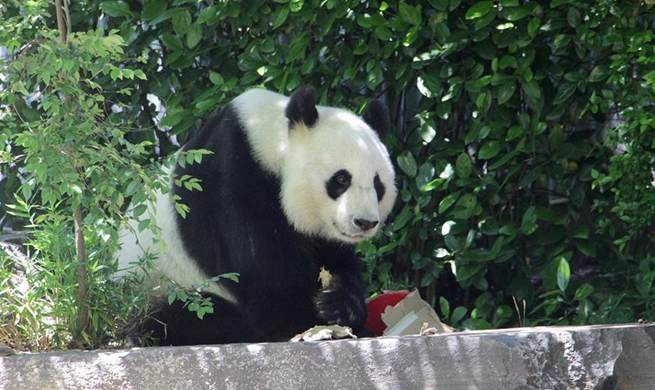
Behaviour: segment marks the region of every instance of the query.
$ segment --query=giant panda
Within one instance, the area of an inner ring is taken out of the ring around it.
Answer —
[[[355,255],[355,244],[376,234],[391,211],[396,195],[394,171],[388,152],[380,139],[390,126],[387,108],[378,101],[371,101],[361,117],[343,109],[319,106],[315,89],[306,85],[288,97],[263,89],[252,89],[238,96],[212,119],[182,149],[206,149],[212,152],[198,164],[174,167],[172,178],[187,175],[201,180],[202,192],[171,184],[169,194],[158,194],[155,207],[162,245],[155,242],[152,231],[123,236],[119,261],[125,270],[147,251],[155,254],[155,271],[186,287],[195,287],[214,276],[226,273],[239,273],[238,283],[222,278],[205,288],[214,305],[214,313],[199,319],[179,302],[170,305],[161,297],[152,297],[152,302],[163,302],[145,327],[163,345],[182,345],[277,341],[285,340],[316,324],[336,324],[361,330],[367,318],[360,262]],[[184,218],[175,211],[170,195],[177,195],[190,210]],[[319,270],[323,267],[331,273],[330,283],[323,288],[319,280]],[[156,279],[150,271],[150,280]]]

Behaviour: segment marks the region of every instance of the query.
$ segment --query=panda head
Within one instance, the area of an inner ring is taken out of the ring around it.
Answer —
[[[370,102],[362,118],[349,111],[333,108],[316,106],[316,91],[310,87],[303,87],[292,95],[285,109],[285,113],[289,126],[289,137],[281,174],[281,201],[285,214],[296,230],[304,234],[322,237],[326,239],[350,243],[356,243],[375,235],[390,212],[396,197],[393,168],[387,150],[379,139],[389,128],[389,116],[386,107],[378,101]]]

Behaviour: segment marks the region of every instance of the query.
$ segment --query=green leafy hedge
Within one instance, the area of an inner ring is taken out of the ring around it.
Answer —
[[[213,111],[247,88],[259,84],[286,94],[303,84],[317,85],[321,103],[360,110],[370,98],[381,98],[389,104],[395,131],[386,140],[397,164],[399,195],[396,211],[379,239],[360,245],[370,292],[417,286],[452,325],[479,328],[529,324],[599,323],[654,318],[651,289],[654,275],[652,220],[655,212],[652,187],[655,56],[652,39],[655,16],[652,5],[631,1],[553,0],[509,0],[487,1],[433,0],[418,2],[341,0],[209,1],[184,0],[108,1],[73,1],[71,12],[76,32],[97,27],[116,29],[126,42],[125,55],[146,58],[145,64],[134,63],[148,78],[115,80],[116,90],[132,86],[131,96],[109,95],[106,102],[123,102],[122,116],[130,141],[153,140],[153,156],[169,154],[196,131]],[[153,102],[155,96],[166,109],[164,119]]]

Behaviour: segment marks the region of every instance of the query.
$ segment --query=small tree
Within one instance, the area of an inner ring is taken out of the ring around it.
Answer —
[[[48,15],[43,3],[36,2],[25,6],[26,18],[17,17],[14,24],[5,23],[15,28],[3,36],[12,55],[0,62],[0,72],[4,77],[4,84],[0,90],[0,104],[5,112],[0,118],[0,125],[4,130],[0,137],[2,164],[23,166],[23,181],[14,211],[32,218],[35,231],[75,230],[75,257],[56,248],[49,255],[58,253],[62,256],[46,256],[47,249],[41,244],[33,247],[42,254],[43,268],[60,277],[53,278],[51,289],[71,293],[62,301],[71,302],[67,312],[52,312],[53,322],[66,325],[57,329],[72,330],[72,338],[86,345],[97,346],[105,336],[99,322],[112,322],[102,302],[105,297],[89,291],[89,283],[93,276],[87,274],[90,268],[103,275],[92,288],[103,289],[108,293],[107,275],[113,271],[110,266],[111,252],[101,248],[107,237],[115,236],[126,207],[126,198],[132,198],[137,219],[148,210],[140,206],[162,182],[138,163],[146,161],[151,144],[147,142],[136,144],[126,141],[124,135],[129,124],[123,122],[121,112],[127,106],[119,101],[106,101],[103,93],[107,87],[125,85],[117,91],[120,96],[129,97],[132,90],[128,83],[135,78],[146,79],[142,71],[115,64],[122,60],[124,41],[115,31],[70,32],[66,24],[66,11],[57,0],[56,7],[59,30],[49,29],[45,24]],[[77,269],[77,295],[70,290],[70,272]],[[145,218],[139,228],[148,228],[151,220]],[[89,241],[95,246],[92,253],[85,246]],[[76,268],[59,261],[76,263]],[[90,335],[88,321],[94,322]],[[92,265],[88,263],[87,253],[91,254]],[[61,341],[66,340],[55,330]]]

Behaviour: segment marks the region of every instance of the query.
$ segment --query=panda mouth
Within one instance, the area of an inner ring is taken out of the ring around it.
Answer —
[[[360,241],[366,239],[367,237],[361,234],[359,235],[353,235],[346,233],[341,233],[342,235],[343,236],[348,238],[352,240],[355,240]]]
[[[370,236],[362,233],[358,234],[353,234],[345,231],[341,229],[335,221],[333,221],[333,225],[334,229],[340,234],[338,235],[345,239],[345,241],[350,242],[358,243],[368,238],[370,238]]]

